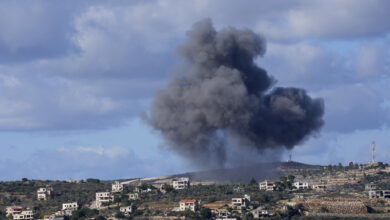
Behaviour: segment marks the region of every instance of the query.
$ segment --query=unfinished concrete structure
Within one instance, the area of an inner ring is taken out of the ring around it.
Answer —
[[[190,179],[186,177],[182,177],[184,178],[179,178],[172,181],[173,188],[177,190],[186,189],[190,187]]]

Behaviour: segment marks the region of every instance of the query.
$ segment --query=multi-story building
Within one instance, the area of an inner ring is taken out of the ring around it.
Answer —
[[[37,191],[37,199],[40,200],[46,200],[52,196],[54,191],[52,187],[48,186],[44,188],[39,188]]]
[[[10,206],[6,207],[6,215],[8,216],[12,215],[13,216],[15,214],[20,214],[22,212],[23,208],[24,207],[18,206]]]
[[[369,198],[372,199],[378,199],[376,198],[385,199],[390,199],[390,190],[372,190],[368,192],[369,194]]]
[[[137,200],[139,198],[139,194],[137,193],[130,193],[129,195],[129,199],[132,200]]]
[[[232,198],[231,205],[233,209],[245,209],[249,207],[250,203],[250,196],[245,194],[243,198]]]
[[[299,190],[300,189],[309,189],[309,184],[306,182],[294,182],[293,185],[295,188]]]
[[[119,181],[115,181],[114,185],[113,183],[112,186],[112,192],[114,193],[118,193],[122,192],[124,187],[123,188],[123,183],[122,185]]]
[[[64,215],[68,215],[68,216],[72,215],[73,212],[79,209],[77,208],[79,207],[77,202],[72,202],[74,203],[63,203],[62,206],[62,211]]]
[[[101,207],[103,203],[108,203],[113,201],[114,200],[114,196],[110,193],[112,192],[97,192],[96,195],[96,205],[99,209]]]
[[[124,214],[126,216],[130,216],[132,212],[133,212],[135,207],[132,205],[131,206],[121,207],[120,208],[120,212]]]
[[[265,181],[259,183],[259,189],[262,190],[269,191],[273,191],[275,190],[275,186],[273,182],[265,180]]]
[[[26,210],[22,211],[22,212],[18,214],[14,214],[13,217],[14,220],[33,220],[35,215],[35,213],[31,210]]]
[[[180,211],[190,210],[194,212],[197,210],[198,210],[199,206],[199,201],[197,200],[181,200],[179,204],[180,205],[179,208]]]
[[[184,189],[186,189],[190,187],[190,179],[185,177],[181,178],[180,178],[173,180],[173,188],[177,190]]]

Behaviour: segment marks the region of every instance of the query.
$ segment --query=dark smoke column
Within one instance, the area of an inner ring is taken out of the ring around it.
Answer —
[[[254,63],[254,58],[264,55],[266,48],[265,39],[248,29],[225,28],[217,32],[213,27],[210,18],[194,24],[192,28],[188,33],[188,41],[178,49],[180,53],[185,59],[186,71],[172,80],[165,89],[158,91],[147,118],[148,123],[163,135],[169,147],[176,152],[203,166],[212,165],[222,166],[229,162],[226,153],[232,147],[256,149],[260,154],[264,149],[284,147],[290,149],[304,140],[323,125],[323,119],[324,107],[322,99],[313,99],[307,95],[306,90],[295,88],[271,88],[275,81],[265,71]]]

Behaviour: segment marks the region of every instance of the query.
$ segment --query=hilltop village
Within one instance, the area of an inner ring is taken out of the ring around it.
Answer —
[[[308,219],[365,219],[369,218],[378,219],[390,219],[390,166],[379,162],[364,164],[358,164],[319,166],[295,167],[288,162],[276,168],[283,174],[276,179],[265,180],[254,177],[248,182],[227,184],[215,182],[208,180],[201,181],[183,176],[173,176],[113,181],[101,181],[97,179],[58,181],[41,181],[24,179],[20,181],[0,183],[0,219],[28,220],[37,219],[49,220],[76,219],[204,219],[289,219],[293,218]]]

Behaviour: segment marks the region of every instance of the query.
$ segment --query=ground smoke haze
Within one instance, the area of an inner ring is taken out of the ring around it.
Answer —
[[[230,148],[241,149],[245,152],[255,152],[260,155],[266,150],[275,149],[275,154],[280,154],[280,147],[290,149],[304,140],[323,125],[324,104],[322,99],[313,99],[309,97],[304,89],[294,88],[272,88],[275,83],[274,79],[268,75],[266,71],[255,64],[254,59],[265,54],[266,48],[265,39],[248,29],[237,29],[230,27],[217,31],[213,27],[210,18],[194,24],[192,28],[188,33],[188,40],[179,49],[180,54],[185,58],[185,73],[178,76],[171,81],[167,87],[157,92],[148,116],[147,121],[153,128],[161,133],[172,150],[202,166],[223,166],[230,163],[228,153]]]

